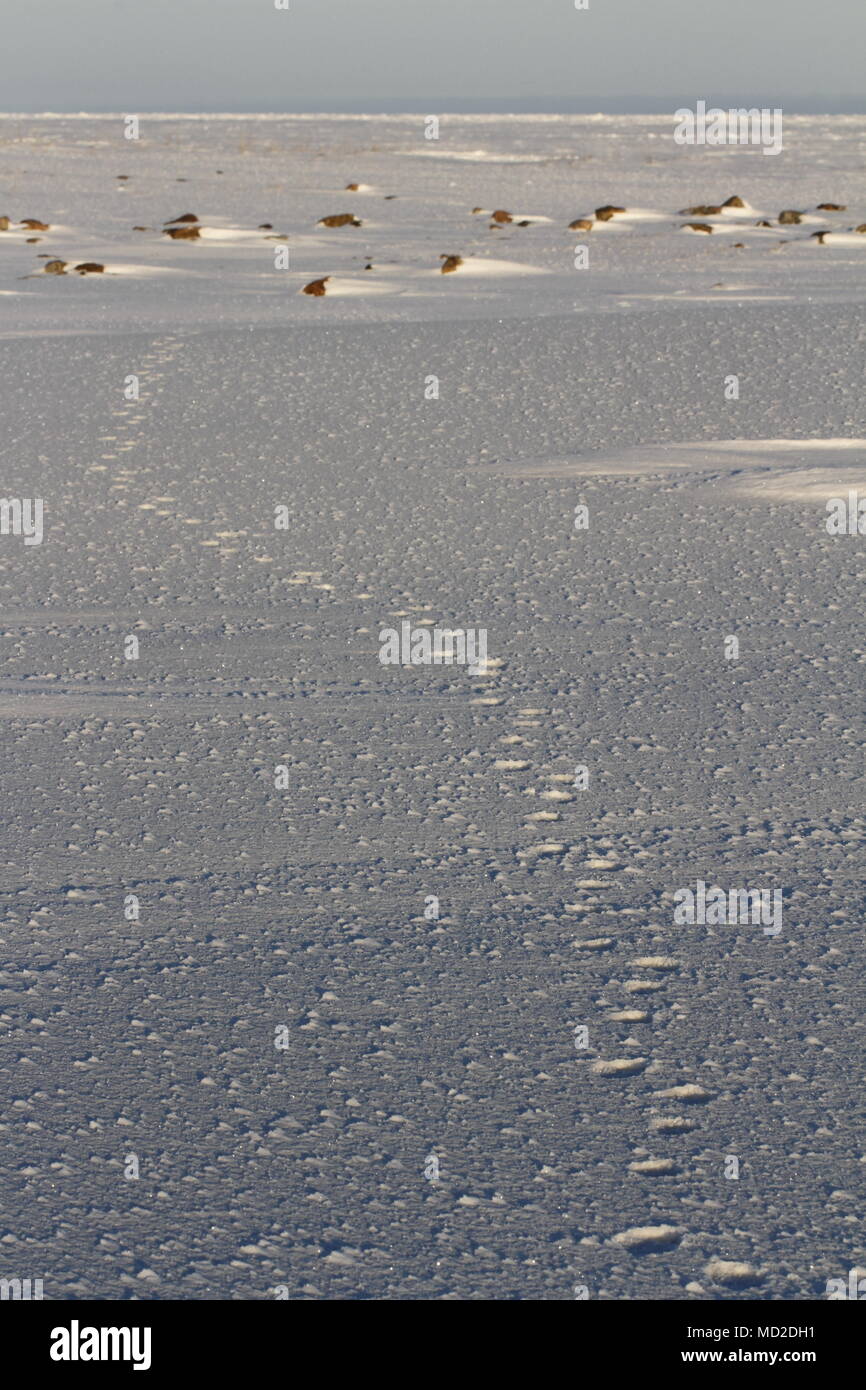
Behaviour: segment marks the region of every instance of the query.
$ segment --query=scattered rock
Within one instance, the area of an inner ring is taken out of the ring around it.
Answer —
[[[440,259],[443,263],[440,269],[442,274],[450,273],[456,271],[459,267],[463,265],[463,258],[458,255],[447,255],[441,254]]]
[[[584,218],[578,218],[569,224],[568,229],[573,230],[588,231],[592,230],[593,223],[592,219]]]
[[[651,1175],[672,1173],[677,1171],[676,1165],[672,1159],[648,1159],[641,1161],[634,1161],[628,1165],[630,1171]]]
[[[511,223],[513,219],[511,214],[502,209],[497,209],[492,212],[491,216],[493,221],[497,223]]]
[[[595,209],[595,216],[598,221],[607,221],[612,219],[614,215],[627,212],[625,208],[613,205],[605,205]]]
[[[818,210],[831,211],[837,212],[847,210],[847,205],[843,205],[827,202],[817,204]]]
[[[184,214],[172,219],[168,219],[164,225],[167,226],[185,223],[198,223],[199,221],[198,217],[191,213],[186,213]]]
[[[712,1098],[711,1094],[702,1087],[693,1083],[689,1083],[667,1089],[657,1093],[661,1097],[680,1100],[686,1103],[705,1103]]]
[[[861,234],[866,233],[866,223],[863,223],[855,228],[855,232]]]
[[[185,239],[187,240],[200,239],[200,232],[199,227],[189,226],[163,228],[164,234],[173,239]]]
[[[728,1261],[713,1257],[706,1265],[704,1269],[705,1275],[714,1282],[732,1286],[742,1286],[755,1283],[760,1277],[759,1273],[750,1265],[744,1262]]]
[[[683,1228],[665,1225],[630,1228],[612,1237],[612,1243],[640,1252],[667,1248],[679,1243],[684,1233]]]
[[[21,220],[21,225],[35,231],[46,231],[50,229],[50,224],[45,223],[37,219],[27,218]]]
[[[30,237],[25,239],[27,244],[38,244],[41,242],[41,238],[37,237]]]
[[[694,216],[705,216],[721,214],[722,209],[721,206],[707,205],[697,205],[692,207],[681,210],[681,215]]]
[[[533,845],[525,849],[521,849],[517,851],[518,858],[530,861],[540,858],[548,858],[564,853],[566,848],[565,844],[558,842],[547,842]]]
[[[780,225],[784,225],[799,224],[802,219],[802,212],[788,209],[780,212],[778,219]]]
[[[66,273],[66,262],[58,259],[46,260],[44,268],[44,272],[50,274],[61,275]]]
[[[127,181],[129,178],[129,176],[124,174],[125,175],[117,175],[116,178],[121,181]]]
[[[472,210],[472,214],[475,215],[483,213],[484,209],[480,207],[474,207]]]
[[[694,231],[708,234],[712,234],[713,229],[708,223],[690,222],[682,225],[683,227]]]
[[[360,190],[360,184],[356,182],[349,182],[345,187],[345,191],[349,191],[356,192]]]
[[[770,221],[763,219],[756,221],[756,226],[761,227],[770,228],[772,225]]]
[[[527,227],[531,225],[530,219],[525,219],[520,221],[516,225],[519,227]]]
[[[592,1072],[598,1075],[633,1074],[642,1070],[647,1065],[646,1058],[640,1057],[636,1058],[625,1058],[606,1060],[601,1059],[594,1062],[591,1068]]]
[[[817,239],[820,245],[824,245],[825,243],[824,239],[828,233],[826,230],[824,231],[815,232],[811,234],[812,239]]]
[[[132,228],[133,231],[138,232],[146,232],[153,229],[151,229],[145,226],[137,225]]]
[[[735,195],[726,200],[722,205],[722,207],[728,207],[743,208],[747,205],[739,196]]]
[[[352,213],[343,213],[345,214],[331,215],[319,219],[318,225],[323,225],[330,228],[334,228],[349,225],[359,228],[362,224]]]
[[[258,229],[261,230],[273,230],[273,224],[267,223],[259,224]]]
[[[104,265],[96,262],[86,262],[78,264],[73,267],[74,271],[82,275],[89,274],[104,273],[105,269]]]
[[[8,216],[0,216],[0,231],[9,231],[11,224],[11,220]]]
[[[327,282],[332,278],[330,276],[326,276],[313,281],[304,286],[302,292],[307,295],[318,297],[323,297],[326,293],[325,287]]]

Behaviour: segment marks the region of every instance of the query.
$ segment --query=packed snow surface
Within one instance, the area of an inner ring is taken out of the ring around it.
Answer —
[[[866,1258],[861,1217],[866,1150],[858,1117],[863,991],[863,534],[828,529],[828,504],[866,496],[866,434],[862,406],[866,117],[786,117],[784,153],[675,146],[667,117],[446,117],[432,142],[420,117],[142,118],[140,141],[125,140],[122,117],[0,118],[0,351],[5,499],[43,499],[43,538],[0,533],[0,705],[5,813],[1,843],[2,1277],[41,1278],[50,1299],[561,1299],[816,1298]],[[783,929],[769,936],[755,920],[675,922],[676,894],[698,886],[783,892]],[[488,649],[479,664],[382,664],[381,632],[484,629]]]

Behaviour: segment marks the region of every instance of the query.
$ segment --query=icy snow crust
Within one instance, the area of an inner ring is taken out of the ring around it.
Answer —
[[[109,118],[1,119],[5,215],[51,222],[40,245],[0,232],[4,496],[45,498],[44,544],[0,535],[1,705],[6,816],[1,839],[4,1274],[44,1278],[46,1299],[271,1299],[282,1285],[296,1298],[480,1299],[665,1298],[810,1299],[862,1261],[863,1140],[857,1117],[863,988],[863,536],[827,533],[825,500],[866,486],[862,391],[863,237],[816,243],[811,229],[866,221],[861,118],[786,119],[786,152],[678,149],[661,118],[449,118],[428,146],[420,118],[145,119],[138,146]],[[784,889],[784,930],[772,939],[753,926],[674,926],[672,893],[697,881]],[[488,629],[487,668],[381,666],[378,633],[411,621]],[[738,195],[751,219],[807,208],[815,222],[710,235],[681,235],[679,209]],[[574,234],[566,223],[608,202],[655,212]],[[105,275],[53,277],[40,272],[37,253],[106,263]],[[548,221],[494,231],[472,207],[524,209]],[[172,243],[158,228],[189,209],[213,235]],[[324,274],[354,292],[308,299],[297,288]],[[290,270],[278,271],[263,222],[289,237]],[[480,273],[440,275],[439,254],[461,254]],[[328,232],[316,219],[346,209],[365,223]],[[589,269],[572,268],[577,241],[590,245]],[[818,201],[848,204],[821,221]]]

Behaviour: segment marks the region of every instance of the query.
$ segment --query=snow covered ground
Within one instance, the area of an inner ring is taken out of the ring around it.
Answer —
[[[140,141],[124,140],[122,118],[0,118],[0,355],[5,498],[44,499],[44,541],[0,534],[3,951],[2,1277],[43,1277],[46,1298],[575,1299],[824,1298],[826,1281],[865,1264],[861,1119],[863,776],[862,534],[828,532],[828,500],[866,494],[866,434],[862,406],[866,117],[786,117],[785,152],[677,147],[663,117],[445,117],[435,143],[418,117],[143,118]],[[381,630],[405,623],[487,630],[487,668],[381,665]],[[752,922],[677,925],[675,894],[698,884],[783,891],[783,930],[773,937]],[[198,240],[171,240],[161,229],[184,212],[199,218]],[[746,206],[691,218],[680,210],[736,197]],[[363,225],[324,229],[318,219],[346,211]],[[323,298],[298,291],[329,275]]]

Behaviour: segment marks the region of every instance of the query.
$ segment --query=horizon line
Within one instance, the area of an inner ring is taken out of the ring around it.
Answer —
[[[121,119],[130,114],[159,119],[195,118],[252,120],[266,118],[274,119],[308,117],[347,118],[356,117],[415,117],[431,114],[460,117],[501,116],[530,118],[536,116],[565,117],[636,117],[674,120],[678,109],[692,109],[686,106],[657,108],[645,107],[618,110],[587,106],[577,110],[552,109],[472,108],[460,109],[430,103],[413,109],[407,107],[385,109],[344,107],[285,110],[266,109],[237,111],[193,109],[179,110],[138,108],[85,110],[0,110],[0,118],[69,119]],[[819,108],[807,109],[782,104],[783,113],[788,116],[866,116],[866,107],[842,109]],[[718,107],[723,110],[751,108],[756,104],[743,102]]]

